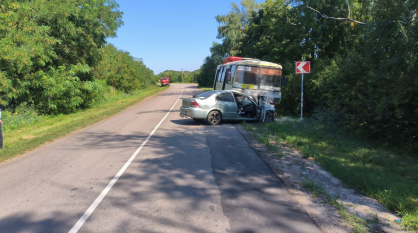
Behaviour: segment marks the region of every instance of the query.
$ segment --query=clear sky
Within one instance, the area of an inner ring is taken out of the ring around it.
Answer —
[[[151,69],[157,74],[166,70],[174,70],[178,71],[182,70],[193,71],[199,69],[203,62],[206,56],[210,55],[210,48],[216,39],[218,24],[214,17],[218,15],[226,15],[231,9],[231,2],[239,4],[242,0],[159,0],[116,0],[120,6],[120,10],[124,12],[123,18],[124,24],[118,29],[116,38],[109,38],[108,42],[114,45],[119,49],[129,52],[133,57],[142,58],[145,65]],[[258,4],[263,1],[257,0]]]

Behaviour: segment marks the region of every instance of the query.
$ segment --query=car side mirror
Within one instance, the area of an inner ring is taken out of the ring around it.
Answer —
[[[283,84],[283,86],[287,86],[288,82],[289,77],[288,79],[288,77],[284,77]]]

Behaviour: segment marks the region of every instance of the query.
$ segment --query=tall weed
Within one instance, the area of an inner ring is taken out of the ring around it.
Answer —
[[[14,111],[12,110],[8,110],[2,111],[2,119],[3,123],[2,130],[6,133],[8,132],[17,130],[25,126],[37,124],[35,123],[42,121],[43,117],[44,116],[39,116],[34,106],[33,105],[29,105],[25,102],[24,102],[18,106]]]

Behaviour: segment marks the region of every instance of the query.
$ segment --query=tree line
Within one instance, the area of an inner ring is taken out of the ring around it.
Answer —
[[[111,89],[123,92],[128,92],[146,87],[153,83],[154,75],[152,71],[144,65],[142,61],[133,57],[127,52],[121,51],[106,42],[107,38],[116,36],[116,29],[122,25],[122,14],[117,3],[113,0],[59,0],[55,1],[41,0],[24,1],[14,0],[2,0],[0,4],[0,105],[7,109],[14,109],[22,105],[33,105],[41,114],[69,113],[81,108],[86,108],[97,102],[101,101]]]
[[[156,79],[158,80],[163,77],[169,77],[171,83],[195,83],[197,82],[197,78],[200,72],[200,70],[192,71],[194,72],[186,71],[180,71],[166,70],[156,75]]]
[[[286,115],[298,115],[300,111],[300,95],[301,75],[294,75],[295,61],[311,61],[311,74],[305,75],[304,96],[304,110],[306,114],[328,123],[333,123],[367,137],[416,151],[418,150],[418,68],[417,64],[418,41],[418,19],[417,15],[418,1],[369,0],[342,0],[326,1],[304,0],[268,0],[260,5],[251,0],[243,0],[240,6],[234,3],[230,12],[226,15],[217,16],[218,28],[218,37],[222,42],[213,44],[210,56],[206,57],[198,80],[200,85],[212,86],[216,64],[220,64],[222,56],[235,55],[256,58],[282,64],[284,68],[284,74],[290,77],[289,84],[283,91],[283,99],[278,108],[278,113]]]

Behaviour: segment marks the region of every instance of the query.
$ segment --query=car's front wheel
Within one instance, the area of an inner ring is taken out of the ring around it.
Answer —
[[[206,120],[209,125],[217,125],[221,122],[222,118],[221,113],[218,111],[210,111],[208,115]]]
[[[274,113],[272,111],[268,111],[266,112],[265,121],[263,122],[270,123],[274,121]]]

